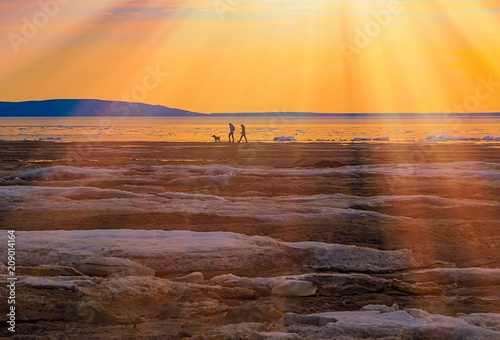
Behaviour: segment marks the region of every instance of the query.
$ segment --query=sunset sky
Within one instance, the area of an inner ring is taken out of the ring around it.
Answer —
[[[17,101],[59,98],[87,98],[136,101],[207,113],[214,112],[302,111],[309,112],[439,112],[458,111],[475,112],[500,111],[500,1],[430,1],[312,0],[176,0],[157,1],[137,0],[41,0],[45,7],[37,0],[0,0],[0,101]]]

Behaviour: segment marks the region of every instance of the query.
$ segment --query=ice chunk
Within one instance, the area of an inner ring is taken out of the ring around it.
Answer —
[[[307,296],[314,295],[317,289],[311,281],[301,280],[296,277],[289,277],[281,276],[269,278],[254,278],[240,277],[230,274],[226,274],[215,277],[210,280],[210,283],[230,287],[242,287],[252,289],[262,293],[289,296]]]
[[[287,296],[310,296],[315,294],[317,289],[312,283],[307,281],[293,280],[285,280],[275,286],[272,290],[272,294]]]
[[[72,290],[75,290],[75,285],[86,286],[90,286],[95,285],[94,281],[90,279],[72,279],[68,278],[60,279],[55,278],[33,277],[28,277],[19,281],[19,286],[28,286],[33,288],[42,289]]]
[[[284,137],[286,136],[282,136],[280,137],[276,137],[272,140],[277,141],[296,141],[295,137],[294,136],[290,136]]]
[[[42,265],[34,267],[30,267],[16,266],[16,274],[23,276],[85,276],[84,274],[78,271],[73,267],[53,265]],[[0,265],[0,273],[2,268]]]
[[[167,185],[172,186],[203,186],[210,185],[225,186],[229,185],[229,180],[230,176],[226,175],[219,175],[215,176],[196,176],[183,178],[173,179],[168,182]]]
[[[198,194],[191,194],[179,192],[165,192],[158,195],[168,198],[175,199],[188,199],[205,200],[209,200],[228,201],[224,198],[219,196],[212,195]]]
[[[304,266],[313,268],[318,270],[332,270],[353,271],[364,272],[380,272],[396,270],[401,270],[418,267],[418,263],[407,250],[402,250],[381,252],[375,249],[358,247],[349,245],[331,244],[326,244],[315,242],[301,242],[299,243],[285,243],[289,246],[298,250],[306,251],[307,255],[302,262]]]
[[[61,187],[36,187],[30,194],[36,194],[42,196],[53,196],[64,197],[76,200],[91,199],[98,199],[121,198],[144,198],[144,195],[128,192],[120,190],[110,189],[103,189],[91,187],[71,187],[67,188]]]
[[[500,137],[494,137],[489,135],[487,136],[482,138],[482,140],[487,141],[500,141]]]
[[[140,264],[127,259],[114,257],[93,257],[83,260],[77,267],[78,270],[83,273],[90,276],[114,277],[135,276],[155,276],[155,271]]]
[[[125,173],[127,171],[124,169],[109,169],[87,168],[81,168],[69,166],[54,166],[21,173],[17,176],[21,179],[26,180],[65,180],[69,179],[93,177],[98,177],[108,175],[116,175]]]
[[[382,313],[387,313],[397,311],[399,310],[399,306],[396,304],[394,304],[390,307],[389,307],[385,305],[367,305],[363,307],[362,307],[361,311],[378,311]]]
[[[405,273],[402,277],[405,281],[433,282],[446,284],[465,285],[470,287],[477,286],[500,286],[500,269],[496,268],[478,268],[470,267],[468,268],[441,268],[422,270]]]
[[[202,273],[198,272],[195,272],[179,278],[175,281],[190,283],[198,283],[203,281],[204,280],[204,276]]]
[[[230,309],[225,318],[227,322],[236,323],[241,323],[250,322],[259,323],[277,321],[284,315],[272,306],[264,304],[257,302],[250,302],[237,307]]]

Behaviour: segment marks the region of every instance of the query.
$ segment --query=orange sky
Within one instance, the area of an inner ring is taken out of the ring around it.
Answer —
[[[500,1],[423,1],[333,0],[176,0],[157,1],[137,0],[41,0],[48,5],[44,10],[38,0],[1,0],[0,5],[0,56],[0,100],[9,101],[37,100],[55,98],[88,98],[137,101],[202,112],[306,111],[311,112],[473,112],[500,111]],[[378,22],[375,13],[381,13]]]

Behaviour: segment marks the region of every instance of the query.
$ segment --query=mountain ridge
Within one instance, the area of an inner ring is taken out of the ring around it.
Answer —
[[[167,107],[166,106],[122,101],[116,101],[93,99],[51,99],[47,100],[14,102],[0,101],[0,117],[15,117],[19,118],[28,117],[220,117],[315,117],[343,118],[380,117],[438,117],[445,118],[449,116],[466,118],[471,116],[490,117],[500,117],[500,112],[464,113],[325,113],[303,112],[246,112],[224,113],[202,113]]]
[[[205,116],[205,114],[172,108],[159,105],[154,105],[121,101],[114,101],[91,99],[51,99],[49,100],[14,102],[0,102],[0,117],[178,117]]]

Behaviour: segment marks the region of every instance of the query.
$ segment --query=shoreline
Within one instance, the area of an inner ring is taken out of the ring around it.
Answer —
[[[141,143],[145,144],[149,143],[156,144],[174,144],[215,145],[213,146],[238,144],[245,145],[289,145],[293,144],[302,145],[383,145],[496,145],[500,145],[500,141],[489,141],[485,140],[477,141],[468,141],[464,140],[454,141],[450,140],[444,141],[431,141],[427,140],[407,141],[341,141],[283,141],[259,141],[244,143],[231,143],[224,141],[217,143],[210,141],[202,142],[204,141],[172,141],[150,140],[133,140],[125,141],[121,140],[91,141],[75,141],[53,140],[0,140],[0,144],[19,143],[74,144],[114,144]]]

